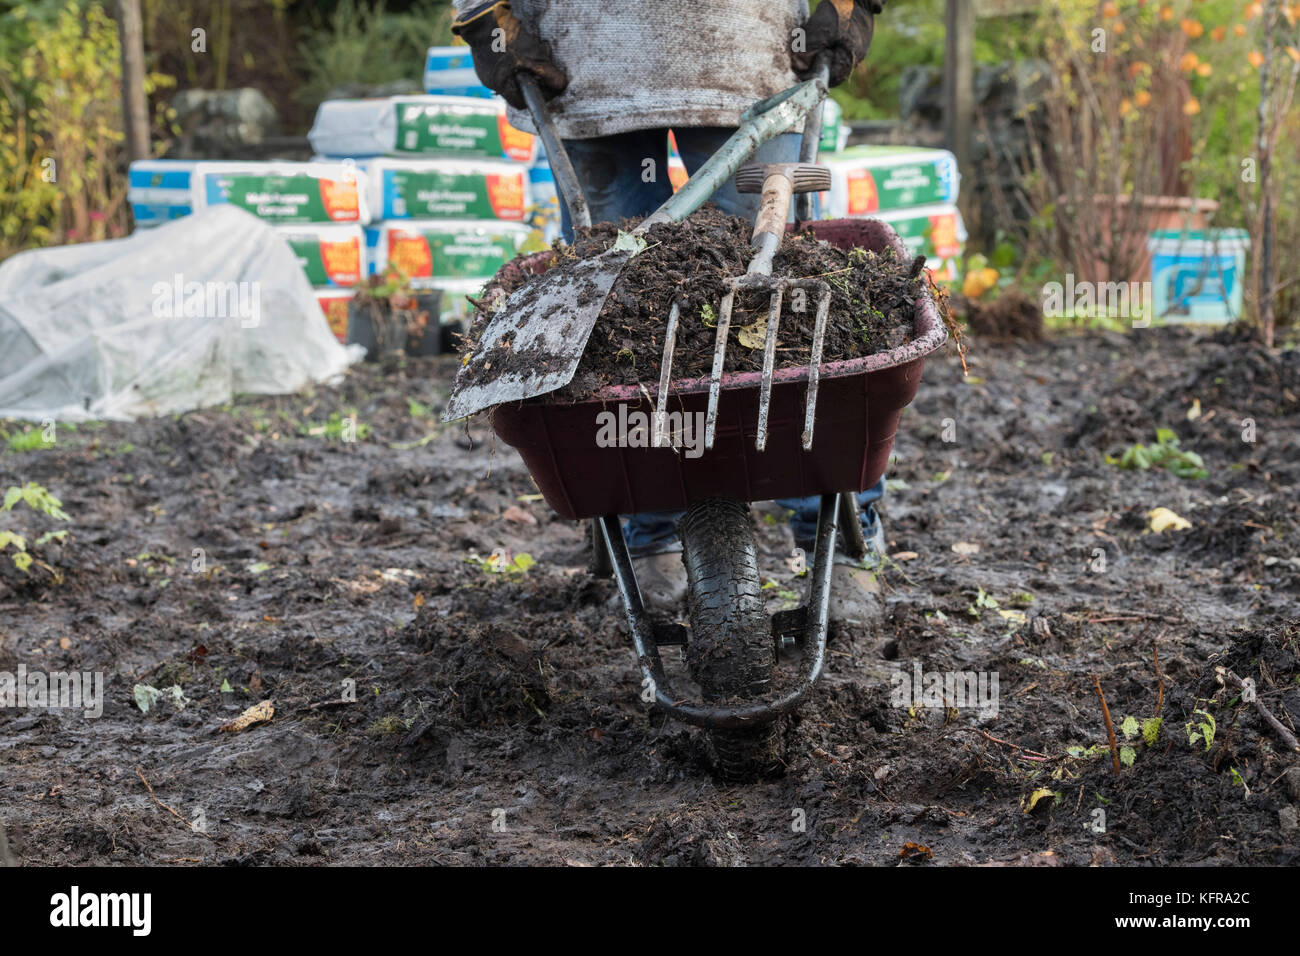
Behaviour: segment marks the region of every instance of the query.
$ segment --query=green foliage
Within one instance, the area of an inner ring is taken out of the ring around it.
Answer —
[[[7,435],[7,442],[9,450],[15,453],[19,453],[50,448],[52,444],[45,441],[43,429],[31,428],[23,431]],[[0,437],[5,433],[0,432]]]
[[[298,50],[303,66],[303,81],[295,96],[304,103],[317,103],[333,88],[342,83],[379,84],[418,77],[428,45],[450,44],[451,5],[445,0],[416,0],[405,13],[389,12],[382,0],[372,3],[361,0],[342,0],[323,21],[317,14],[314,29],[305,31]]]
[[[1162,428],[1157,430],[1157,443],[1153,445],[1133,444],[1119,458],[1107,454],[1105,461],[1126,470],[1148,470],[1153,467],[1163,469],[1180,478],[1189,479],[1203,479],[1208,477],[1203,460],[1198,454],[1180,449],[1179,440],[1172,430]]]
[[[117,28],[100,1],[20,4],[0,18],[0,57],[6,65],[0,72],[0,257],[34,245],[101,239],[126,234],[126,185],[119,154],[122,141],[120,58]],[[146,76],[146,93],[169,84],[170,79],[157,73]]]
[[[1133,766],[1138,754],[1137,742],[1139,738],[1149,748],[1156,746],[1163,718],[1153,717],[1140,720],[1130,714],[1124,718],[1117,728],[1126,742],[1118,748],[1120,761],[1125,766]]]
[[[876,17],[872,45],[865,60],[845,83],[830,92],[843,109],[845,119],[897,119],[900,80],[904,71],[911,66],[942,67],[944,50],[944,0],[913,0],[907,3],[887,4],[884,13]],[[974,55],[977,66],[1022,58],[1033,53],[1033,33],[1028,27],[1034,17],[1015,17],[977,20]]]
[[[25,503],[32,509],[59,520],[70,521],[70,517],[61,509],[62,502],[41,485],[35,482],[28,482],[21,487],[11,486],[6,490],[3,500],[3,510],[10,511],[19,502]]]
[[[325,423],[301,425],[298,433],[303,436],[322,437],[331,441],[344,441],[363,440],[371,434],[371,426],[357,420],[355,410],[351,410],[347,416],[342,416],[337,412],[332,412]]]
[[[1213,716],[1208,711],[1197,709],[1193,711],[1193,720],[1188,722],[1185,727],[1190,746],[1195,746],[1197,742],[1203,740],[1207,751],[1211,748],[1217,728],[1217,724]],[[1201,721],[1196,719],[1199,714]]]
[[[504,574],[510,576],[520,576],[536,565],[536,561],[528,552],[522,552],[512,557],[508,551],[499,549],[486,558],[482,558],[476,552],[472,552],[463,560],[477,567],[486,574]]]
[[[72,519],[61,508],[62,502],[41,485],[35,482],[28,482],[22,486],[10,486],[5,492],[0,510],[11,511],[18,503],[25,503],[30,508],[57,520],[68,521]],[[26,538],[17,532],[0,530],[0,552],[13,547],[11,558],[14,565],[25,574],[29,572],[34,559],[32,554],[28,552]],[[51,531],[43,534],[35,541],[34,547],[40,548],[52,540],[63,541],[67,535],[67,531]],[[47,570],[51,570],[48,565],[42,564]]]

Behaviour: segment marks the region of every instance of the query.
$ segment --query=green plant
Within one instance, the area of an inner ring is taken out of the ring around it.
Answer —
[[[498,549],[485,559],[473,551],[463,560],[477,567],[486,574],[504,574],[512,576],[520,576],[536,565],[536,561],[528,552],[522,552],[512,557],[508,551],[502,549]]]
[[[347,416],[342,416],[337,412],[332,412],[325,423],[317,424],[306,424],[299,427],[299,435],[314,437],[323,437],[327,440],[348,442],[356,440],[363,440],[371,434],[371,426],[357,420],[355,409],[351,410]]]
[[[1203,740],[1207,751],[1211,748],[1217,729],[1217,724],[1213,716],[1208,711],[1197,709],[1193,711],[1193,719],[1186,724],[1185,728],[1190,746],[1195,746],[1197,742]],[[1198,715],[1204,719],[1197,720]]]
[[[1105,456],[1105,462],[1127,470],[1147,470],[1153,467],[1163,469],[1180,478],[1189,479],[1203,479],[1209,476],[1200,455],[1180,448],[1178,438],[1172,430],[1162,428],[1157,430],[1157,443],[1153,445],[1133,444],[1117,458],[1110,455]]]
[[[2,510],[10,512],[17,503],[25,503],[32,509],[57,520],[70,521],[70,517],[62,510],[62,502],[41,485],[35,482],[28,482],[22,486],[10,486],[4,494]],[[22,573],[29,573],[34,557],[27,549],[26,536],[17,532],[5,530],[0,532],[0,552],[12,547],[11,561]],[[67,531],[47,531],[36,539],[33,546],[39,548],[53,540],[62,541],[67,537]],[[52,568],[42,562],[42,566],[54,573]]]
[[[1149,748],[1155,746],[1162,724],[1162,718],[1158,717],[1145,718],[1141,720],[1132,716],[1126,716],[1118,727],[1126,741],[1134,741],[1119,747],[1119,754],[1122,765],[1132,766],[1136,759],[1137,754],[1136,743],[1139,738]]]
[[[363,279],[354,286],[354,308],[368,310],[376,345],[380,353],[404,349],[410,339],[418,339],[428,332],[431,318],[428,310],[419,308],[418,293],[407,274],[398,267],[390,265],[382,273]]]

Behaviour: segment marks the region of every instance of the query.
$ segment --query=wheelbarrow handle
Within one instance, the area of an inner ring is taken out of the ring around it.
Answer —
[[[583,189],[551,116],[544,97],[535,77],[526,71],[519,71],[515,76],[535,126],[547,152],[547,158],[558,185],[559,191],[568,207],[573,228],[586,228],[591,226],[590,210]]]
[[[643,234],[653,225],[665,222],[680,222],[695,211],[752,158],[758,147],[780,134],[789,131],[819,107],[827,88],[821,79],[815,77],[793,86],[752,106],[742,114],[739,128],[708,161],[703,164],[672,197],[638,226],[634,233]]]
[[[807,164],[817,164],[822,130],[824,95],[819,107],[810,112],[804,125],[800,154],[800,162]],[[815,195],[811,193],[804,193],[797,198],[795,214],[796,226],[800,226],[814,218]],[[826,51],[822,51],[815,57],[813,78],[829,87],[829,72],[830,54]]]
[[[753,105],[742,114],[739,128],[708,161],[703,164],[673,196],[639,225],[633,233],[642,235],[653,225],[664,222],[679,222],[691,215],[747,162],[761,145],[817,114],[826,93],[824,54],[818,58],[819,74]],[[583,190],[549,112],[535,76],[521,71],[516,76],[533,120],[546,148],[549,162],[569,209],[571,221],[575,227],[591,226],[590,212]]]

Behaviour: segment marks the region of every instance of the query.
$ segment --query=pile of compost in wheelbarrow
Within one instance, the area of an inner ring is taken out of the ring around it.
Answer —
[[[646,247],[629,264],[613,286],[572,382],[560,394],[582,398],[607,385],[658,381],[669,313],[675,297],[680,302],[680,320],[673,364],[673,378],[706,377],[712,370],[717,318],[728,278],[744,275],[751,258],[752,223],[708,204],[685,221],[654,226],[646,234]],[[887,250],[879,254],[861,249],[843,250],[804,233],[787,235],[773,261],[773,276],[824,279],[832,293],[823,353],[823,363],[882,352],[912,341],[915,301],[929,286],[924,274],[912,275],[913,259]],[[738,293],[731,320],[724,369],[729,372],[761,370],[770,296],[763,291]],[[788,292],[780,316],[775,367],[808,365],[816,315],[816,294],[808,294],[800,312]],[[550,270],[571,270],[580,261],[610,249],[620,233],[633,230],[637,222],[602,223],[580,232],[573,247],[554,250]],[[481,336],[502,293],[509,295],[535,278],[515,263],[504,266],[477,304],[477,313],[466,342],[472,348]]]

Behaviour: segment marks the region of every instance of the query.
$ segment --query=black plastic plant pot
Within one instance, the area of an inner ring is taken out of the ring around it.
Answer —
[[[387,300],[377,300],[358,295],[349,302],[347,340],[348,344],[358,344],[366,348],[366,361],[376,361],[386,353],[401,351],[413,356],[429,356],[440,354],[443,338],[440,319],[442,294],[439,289],[415,294],[411,308],[393,309]]]

